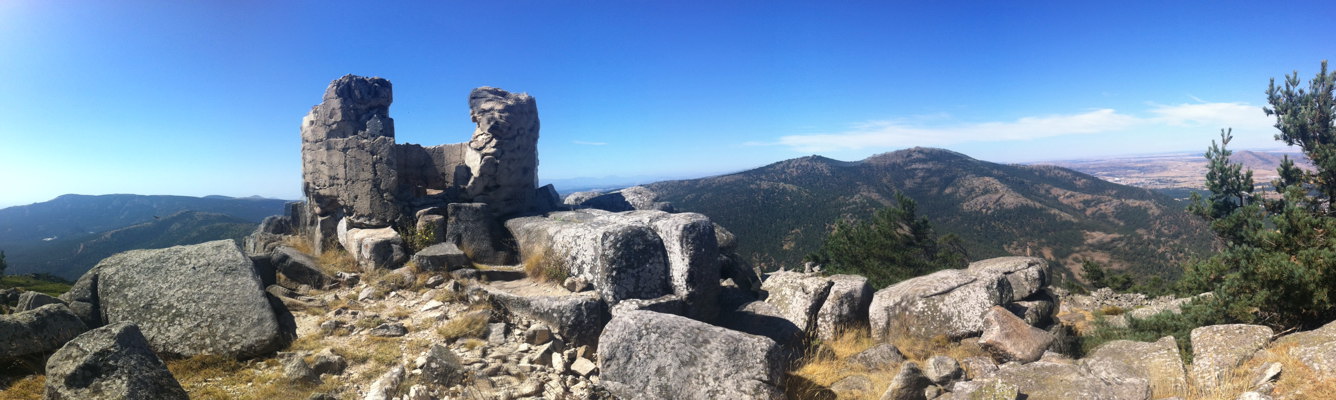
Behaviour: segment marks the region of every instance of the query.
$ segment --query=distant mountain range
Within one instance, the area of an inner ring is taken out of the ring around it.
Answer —
[[[68,279],[76,279],[103,258],[121,251],[136,249],[165,247],[227,238],[238,239],[250,233],[264,217],[283,213],[287,200],[259,198],[155,196],[117,194],[96,196],[78,195],[64,195],[47,202],[0,209],[0,249],[6,253],[9,274],[48,273]]]
[[[916,148],[878,155],[854,163],[813,156],[788,160],[740,173],[700,179],[661,182],[647,185],[680,210],[703,213],[737,234],[740,254],[765,268],[798,267],[803,256],[817,249],[837,219],[867,219],[875,210],[889,205],[897,190],[917,201],[920,213],[929,217],[940,233],[955,233],[963,238],[973,259],[1010,255],[1038,255],[1070,267],[1079,266],[1081,259],[1089,259],[1142,276],[1178,277],[1180,263],[1209,252],[1216,244],[1205,223],[1184,211],[1172,198],[1145,189],[1111,183],[1087,174],[1060,167],[1036,165],[1005,165],[977,160],[949,150]]]

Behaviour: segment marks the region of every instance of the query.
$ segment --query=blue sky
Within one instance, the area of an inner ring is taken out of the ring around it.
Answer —
[[[1014,162],[1204,149],[1223,127],[1233,126],[1238,148],[1275,148],[1269,121],[1261,112],[1267,80],[1297,70],[1307,80],[1322,60],[1336,58],[1335,6],[1323,1],[1275,6],[1254,1],[856,2],[499,1],[495,2],[193,1],[128,1],[4,0],[0,8],[0,207],[43,201],[68,192],[300,197],[299,123],[330,81],[346,73],[386,77],[395,85],[394,117],[399,142],[438,144],[466,141],[472,130],[465,99],[471,87],[491,85],[536,96],[542,121],[540,177],[545,180],[610,176],[692,177],[741,170],[812,153],[848,160],[917,145],[950,148],[984,160]]]

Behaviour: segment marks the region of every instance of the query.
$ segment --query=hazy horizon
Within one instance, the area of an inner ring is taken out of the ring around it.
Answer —
[[[348,73],[388,78],[395,86],[392,109],[398,142],[433,145],[466,141],[473,130],[465,99],[471,87],[494,86],[535,95],[542,123],[539,174],[542,181],[603,176],[699,177],[739,171],[813,153],[846,161],[913,146],[948,148],[985,161],[1012,163],[1204,150],[1224,127],[1234,128],[1234,149],[1276,149],[1271,119],[1261,113],[1267,81],[1295,71],[1306,81],[1334,51],[1325,43],[1336,31],[1325,19],[1336,7],[1323,1],[1277,6],[1252,2],[1075,4],[814,4],[783,2],[697,3],[593,2],[394,3],[367,7],[358,2],[328,1],[184,3],[17,0],[0,3],[0,71],[7,76],[0,91],[0,208],[50,200],[59,195],[112,193],[300,197],[299,123],[331,80]]]

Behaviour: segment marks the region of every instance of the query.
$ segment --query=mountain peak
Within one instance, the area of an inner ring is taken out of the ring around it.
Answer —
[[[873,164],[887,164],[902,163],[912,161],[937,161],[960,160],[976,160],[967,155],[946,149],[929,147],[915,147],[904,149],[871,156],[862,161]]]

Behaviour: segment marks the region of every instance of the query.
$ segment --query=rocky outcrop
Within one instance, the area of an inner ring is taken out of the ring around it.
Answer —
[[[614,212],[621,212],[637,210],[650,210],[670,212],[676,211],[671,204],[658,201],[658,194],[644,186],[635,186],[608,193],[586,192],[577,192],[566,198],[566,204],[582,208],[591,208]]]
[[[537,144],[540,126],[536,103],[533,97],[522,93],[511,93],[498,88],[480,87],[470,92],[469,101],[471,118],[477,125],[472,138],[467,144],[469,150],[465,154],[465,164],[472,173],[465,190],[474,201],[491,204],[498,215],[507,215],[523,211],[529,208],[537,186]]]
[[[702,321],[712,321],[718,313],[717,304],[720,277],[719,248],[713,222],[704,215],[693,213],[668,214],[656,212],[650,214],[649,224],[662,240],[667,258],[670,282],[674,293],[684,299],[687,308],[685,316]]]
[[[97,284],[100,268],[95,266],[87,272],[65,293],[59,298],[67,303],[71,311],[81,319],[88,328],[95,328],[104,324],[97,298]]]
[[[823,340],[835,340],[839,334],[849,329],[866,328],[868,311],[874,293],[866,278],[858,275],[833,275],[827,278],[832,282],[828,295],[817,314],[817,337]]]
[[[683,317],[647,311],[634,311],[617,316],[608,324],[599,340],[598,362],[603,385],[616,397],[628,399],[782,399],[783,393],[780,385],[785,369],[777,343],[769,339],[713,326]]]
[[[1040,258],[1030,257],[1000,257],[973,262],[968,266],[967,271],[980,276],[991,275],[1000,275],[1006,279],[1011,289],[1012,296],[1010,301],[1018,301],[1029,297],[1048,285],[1048,267],[1047,262]]]
[[[610,306],[626,299],[653,299],[672,293],[666,252],[661,238],[651,227],[613,214],[598,215],[581,212],[558,212],[545,217],[531,217],[512,219],[505,223],[516,239],[525,262],[547,262],[554,268],[562,268],[571,276],[587,280]]]
[[[20,296],[15,311],[20,312],[29,310],[33,310],[47,304],[64,304],[64,302],[57,298],[40,292],[30,291],[25,291]]]
[[[1269,343],[1274,333],[1271,328],[1259,325],[1230,324],[1206,326],[1191,330],[1191,341],[1193,350],[1192,377],[1198,388],[1204,390],[1211,390],[1226,382],[1234,368],[1241,364]]]
[[[901,364],[900,369],[892,379],[886,390],[881,397],[882,400],[920,400],[925,399],[924,392],[932,383],[928,378],[924,376],[921,370],[915,362],[905,362]]]
[[[453,243],[440,243],[430,246],[414,254],[411,260],[418,266],[420,271],[426,271],[451,270],[461,268],[471,267],[472,263],[466,255]]]
[[[45,399],[51,400],[66,399],[74,400],[165,399],[188,399],[187,394],[160,359],[150,349],[147,341],[135,325],[126,323],[119,323],[106,326],[87,332],[68,342],[47,361]]]
[[[991,307],[1008,302],[1014,298],[1008,279],[1004,274],[974,274],[964,270],[943,270],[931,274],[906,280],[876,292],[869,309],[869,318],[873,336],[879,340],[891,336],[905,334],[929,339],[937,335],[944,335],[955,339],[981,334],[984,327],[983,316]]]
[[[584,345],[596,344],[605,324],[610,319],[607,307],[594,293],[579,293],[567,296],[526,296],[514,294],[495,288],[486,288],[491,300],[500,309],[542,322],[564,336],[573,343]]]
[[[1174,337],[1168,336],[1151,343],[1122,340],[1116,340],[1103,344],[1081,361],[1086,367],[1097,375],[1117,377],[1132,376],[1147,380],[1152,388],[1168,394],[1188,394],[1187,374]]]
[[[811,275],[799,272],[792,272],[782,271],[773,273],[762,283],[762,289],[768,293],[766,302],[774,305],[782,316],[792,322],[805,333],[810,333],[815,330],[818,312],[828,296],[833,283],[830,279],[817,275]]]
[[[155,352],[187,356],[204,353],[240,357],[254,356],[272,350],[281,345],[284,337],[277,318],[251,262],[232,240],[221,240],[188,246],[178,246],[164,249],[127,251],[105,259],[91,273],[96,273],[97,299],[106,324],[126,322],[138,325]]]
[[[389,117],[389,107],[392,101],[392,85],[388,80],[347,75],[330,83],[320,103],[303,118],[301,132],[304,191],[315,216],[346,216],[360,226],[390,226],[398,220],[402,211],[398,205],[400,189],[396,161],[394,120]]]
[[[65,304],[49,304],[36,309],[0,316],[0,360],[13,359],[26,356],[47,353],[57,349],[68,341],[89,329]]]
[[[1144,379],[1133,376],[1100,376],[1077,364],[1059,362],[1039,361],[1027,364],[1011,363],[1004,365],[989,377],[969,382],[965,385],[957,384],[952,395],[954,399],[987,398],[993,397],[982,397],[984,392],[972,397],[974,393],[1001,386],[1014,388],[1016,394],[1026,396],[1013,398],[1046,399],[1137,400],[1147,400],[1151,398],[1150,384]]]
[[[1296,359],[1312,370],[1321,378],[1331,378],[1336,377],[1336,322],[1332,322],[1314,330],[1295,333],[1278,338],[1273,345],[1274,348],[1288,348],[1287,355]]]

